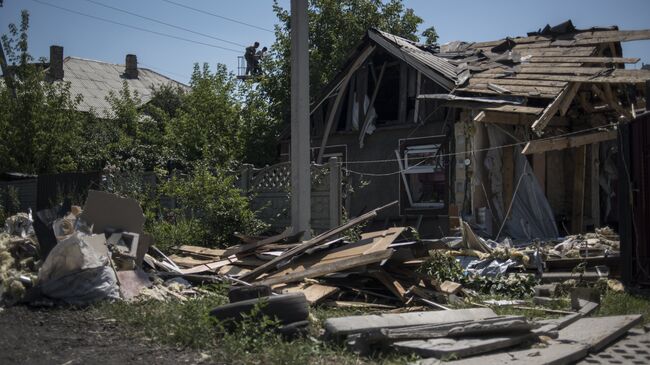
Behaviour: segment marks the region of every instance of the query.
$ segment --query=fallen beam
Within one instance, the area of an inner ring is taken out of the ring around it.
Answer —
[[[577,89],[574,83],[569,83],[562,91],[553,102],[550,103],[545,109],[541,116],[535,121],[531,127],[533,131],[539,134],[548,124],[553,117],[560,109],[564,105],[568,99],[572,100],[575,96]]]
[[[531,114],[507,112],[483,110],[474,118],[475,122],[495,124],[499,124],[521,126],[531,126],[535,120],[535,116]],[[555,116],[549,121],[548,126],[561,127],[568,126],[569,122],[566,118]]]
[[[535,154],[550,151],[578,147],[593,143],[616,139],[617,133],[616,131],[601,131],[584,135],[544,139],[529,141],[521,152],[525,155],[530,154]]]

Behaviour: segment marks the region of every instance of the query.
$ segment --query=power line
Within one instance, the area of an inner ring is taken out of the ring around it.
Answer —
[[[248,23],[234,19],[223,16],[203,10],[189,6],[184,4],[169,0],[162,0],[162,1],[197,12],[215,17],[243,25],[251,27],[257,29],[272,33],[274,33],[274,31],[270,29],[257,26],[253,24]]]
[[[102,3],[94,0],[83,0],[103,7],[124,13],[147,20],[177,29],[192,33],[198,35],[216,40],[234,45],[244,47],[248,46],[238,43],[234,42],[207,34],[203,33],[179,26],[172,24],[159,20],[135,13],[123,9],[108,5]]]
[[[225,50],[237,53],[241,53],[241,51],[212,44],[194,40],[161,32],[135,26],[88,14],[67,8],[63,7],[39,0],[31,0],[37,3],[48,6],[71,13],[82,16],[125,27],[149,33],[161,36],[175,39],[183,41],[206,46],[219,49]]]
[[[451,153],[434,155],[435,158],[458,156],[456,155],[472,154],[478,152],[485,152],[504,148],[524,145],[532,141],[524,141],[505,145],[489,147],[464,151],[459,151]],[[598,126],[582,130],[570,132],[554,136],[532,140],[533,141],[540,141],[551,140],[559,138],[566,137],[590,131],[604,128],[617,126],[617,123],[611,123],[606,125]],[[344,167],[342,169],[347,172],[354,174],[373,177],[373,176],[378,177],[396,175],[422,163],[421,162],[413,166],[387,173],[369,173],[357,171]],[[340,165],[355,164],[378,163],[395,162],[399,159],[386,159],[384,160],[373,160],[343,161],[339,162]]]

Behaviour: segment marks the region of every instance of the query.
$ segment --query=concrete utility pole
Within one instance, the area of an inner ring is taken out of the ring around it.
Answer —
[[[291,0],[291,146],[290,154],[291,158],[291,219],[294,232],[304,231],[304,239],[310,238],[311,199],[310,156],[309,87],[308,19],[307,11],[308,5],[308,0]]]

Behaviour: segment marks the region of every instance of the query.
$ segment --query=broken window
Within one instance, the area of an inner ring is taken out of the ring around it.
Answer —
[[[408,200],[408,207],[418,209],[443,209],[446,205],[447,182],[446,161],[443,153],[444,149],[441,143],[432,144],[413,146],[409,146],[402,150],[402,155],[400,155],[402,175],[403,189]]]

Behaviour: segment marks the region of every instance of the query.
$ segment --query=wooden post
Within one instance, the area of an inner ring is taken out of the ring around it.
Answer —
[[[591,163],[591,210],[592,222],[595,228],[600,227],[600,194],[599,177],[600,173],[599,168],[600,161],[599,160],[599,143],[592,143],[591,146],[590,165]]]
[[[357,72],[356,89],[357,100],[359,107],[358,109],[357,126],[358,131],[362,128],[362,124],[365,118],[365,101],[367,97],[368,75],[368,68],[369,67],[365,66],[360,68]]]
[[[420,101],[417,97],[420,95],[421,85],[421,72],[418,71],[417,74],[416,89],[416,93],[415,97],[416,97],[414,109],[414,115],[413,122],[417,124],[418,122],[419,124],[419,107]]]
[[[546,192],[546,155],[543,151],[542,153],[538,153],[533,155],[533,171],[544,193]]]
[[[310,223],[311,217],[311,189],[310,152],[309,67],[308,20],[308,0],[291,0],[291,134],[291,220],[294,233],[304,231],[303,238],[307,239],[311,237]]]
[[[333,157],[328,160],[329,166],[329,223],[330,229],[338,227],[341,223],[341,168],[337,157]]]
[[[349,82],[347,101],[346,119],[345,121],[346,123],[345,130],[352,130],[352,124],[353,108],[355,101],[356,81],[356,77],[352,76]],[[336,126],[335,129],[336,131]]]
[[[400,69],[398,97],[398,123],[401,124],[405,123],[406,119],[407,109],[407,91],[408,69],[407,65],[404,61],[400,61]]]
[[[571,232],[574,234],[580,233],[583,229],[584,207],[585,179],[586,155],[586,145],[578,147],[574,149],[574,166],[573,197],[572,211],[571,228]]]
[[[504,214],[506,214],[513,198],[514,188],[514,147],[510,146],[510,147],[503,147],[502,163],[503,185],[503,190]]]

